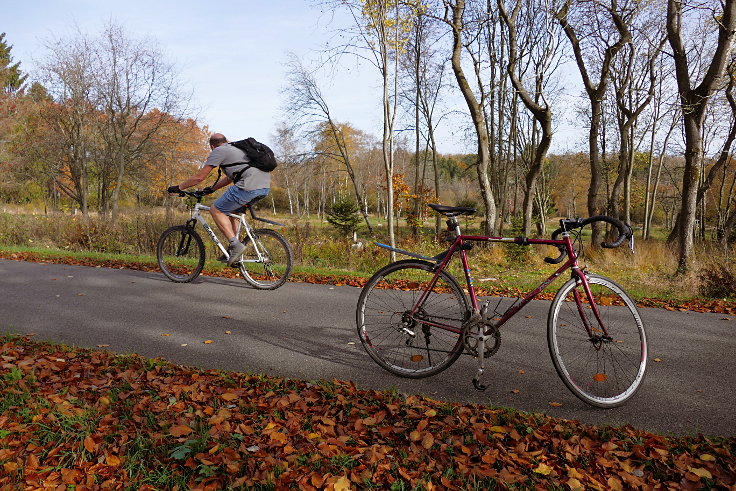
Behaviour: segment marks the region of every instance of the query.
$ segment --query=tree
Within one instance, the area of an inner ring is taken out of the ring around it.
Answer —
[[[684,274],[689,270],[694,248],[694,236],[698,189],[703,163],[703,141],[702,134],[705,115],[709,100],[719,80],[724,74],[736,36],[736,0],[725,0],[720,4],[721,10],[707,12],[713,16],[713,26],[717,33],[717,39],[710,63],[706,64],[700,82],[693,80],[691,75],[692,63],[683,40],[683,0],[667,0],[667,37],[670,45],[675,66],[675,74],[680,95],[685,141],[685,165],[682,188],[683,196],[678,222],[679,232],[678,240],[679,248],[677,274]]]
[[[627,223],[631,223],[631,182],[635,153],[634,136],[636,125],[640,116],[654,98],[656,83],[655,62],[660,53],[665,40],[663,39],[658,47],[652,46],[643,54],[639,52],[638,44],[633,41],[627,45],[622,54],[629,55],[619,57],[620,63],[614,63],[615,68],[612,80],[619,137],[619,160],[618,175],[611,190],[609,201],[610,215],[622,219]],[[619,197],[622,185],[624,190],[624,199],[623,214],[619,208]],[[643,91],[647,74],[649,83],[649,89]]]
[[[534,150],[534,155],[525,177],[525,184],[523,210],[523,234],[528,237],[531,231],[532,215],[537,181],[552,140],[553,127],[552,129],[553,114],[544,92],[547,77],[553,73],[559,60],[558,55],[559,39],[552,28],[540,29],[540,24],[547,24],[548,12],[544,5],[533,3],[527,5],[523,12],[526,21],[527,31],[523,52],[519,48],[517,22],[523,5],[521,0],[515,0],[511,14],[508,13],[503,0],[497,0],[500,14],[508,31],[509,62],[506,68],[513,86],[525,106],[533,115],[541,130],[541,137]],[[534,68],[533,88],[531,92],[525,87],[518,70],[519,59],[526,56],[531,57]],[[540,206],[539,209],[542,214],[546,206]],[[544,221],[544,213],[540,217]]]
[[[614,57],[632,40],[628,25],[632,11],[624,7],[620,7],[617,0],[611,0],[605,3],[579,2],[572,0],[566,0],[556,16],[571,44],[574,58],[581,76],[590,103],[591,115],[588,140],[591,172],[587,203],[589,216],[601,214],[600,186],[603,175],[598,138],[600,133],[604,98],[608,87],[611,64]],[[580,39],[594,39],[598,41],[592,47],[599,59],[597,84],[590,75],[591,69],[586,61],[586,55]],[[599,223],[593,224],[592,245],[597,248],[602,241],[603,230]],[[603,15],[609,17],[614,27],[600,27],[599,22],[605,24]],[[582,27],[583,34],[572,24],[573,20],[579,21]]]
[[[398,0],[361,0],[358,6],[350,0],[341,0],[352,14],[363,48],[368,50],[370,62],[379,70],[382,81],[382,100],[383,118],[382,152],[387,190],[387,224],[390,246],[395,247],[395,229],[393,191],[394,158],[396,145],[394,132],[398,103],[399,60],[401,53],[405,51],[411,26],[411,20],[420,8],[412,2],[402,2]],[[390,258],[395,259],[395,254],[392,250]]]
[[[491,235],[496,234],[496,204],[488,176],[488,170],[490,161],[488,121],[484,112],[483,105],[477,98],[471,87],[465,74],[462,61],[462,54],[466,41],[463,34],[467,32],[468,25],[465,20],[465,0],[459,0],[455,2],[444,0],[445,10],[444,21],[450,28],[452,32],[452,55],[451,59],[452,69],[471,116],[476,136],[478,150],[476,168],[481,197],[485,208],[484,225],[485,232]]]
[[[47,42],[48,55],[41,66],[40,73],[53,103],[40,108],[52,131],[47,131],[42,123],[35,126],[38,157],[37,161],[45,162],[45,172],[54,179],[62,192],[77,202],[84,216],[88,213],[91,189],[97,191],[97,206],[104,212],[112,212],[113,221],[117,218],[119,197],[127,182],[131,166],[135,175],[143,168],[145,156],[158,153],[156,135],[165,133],[167,125],[183,123],[188,98],[180,92],[176,73],[152,41],[131,39],[119,26],[111,23],[97,37],[79,33],[70,39],[58,39]]]
[[[132,39],[121,27],[111,23],[106,26],[99,39],[92,41],[94,103],[104,116],[100,119],[99,132],[104,143],[103,156],[103,189],[113,188],[110,196],[113,222],[117,219],[119,198],[128,166],[132,164],[139,164],[146,146],[163,127],[168,118],[149,118],[146,125],[142,124],[148,113],[155,109],[181,122],[188,99],[177,89],[180,85],[172,65],[164,59],[163,53],[149,40]],[[107,212],[107,200],[104,199],[102,209]],[[113,186],[108,186],[105,182],[111,182]]]
[[[95,146],[95,126],[98,119],[98,113],[92,102],[94,71],[89,45],[86,39],[80,38],[77,42],[69,43],[58,40],[48,45],[50,55],[40,67],[40,74],[53,102],[40,107],[41,121],[32,129],[41,133],[35,135],[33,152],[37,154],[35,160],[45,163],[44,169],[47,175],[53,179],[63,193],[77,203],[84,217],[88,216],[89,206],[89,183],[92,171],[93,153]],[[46,131],[46,123],[50,126],[50,131]],[[34,134],[23,135],[28,138]]]
[[[22,91],[27,77],[20,69],[20,62],[13,63],[13,59],[11,54],[12,46],[5,41],[6,33],[0,33],[0,93],[5,94],[13,94]]]
[[[414,116],[415,149],[414,158],[414,193],[415,197],[412,215],[416,218],[413,233],[417,233],[421,216],[425,213],[424,202],[427,195],[428,165],[431,161],[433,179],[434,195],[429,198],[436,202],[439,200],[440,188],[436,134],[436,126],[443,117],[438,118],[436,114],[441,92],[445,87],[444,79],[448,60],[437,46],[439,40],[437,24],[432,21],[431,17],[420,11],[413,19],[413,25],[403,66],[407,81],[403,96],[413,110]],[[441,229],[441,217],[435,213],[435,235],[439,236]],[[422,148],[422,138],[425,144]]]
[[[351,156],[344,133],[338,124],[334,121],[330,108],[321,91],[312,73],[305,69],[299,60],[295,55],[291,55],[287,77],[287,87],[284,92],[287,98],[286,104],[287,112],[296,124],[313,124],[318,132],[320,128],[326,128],[334,144],[335,152],[330,156],[339,161],[345,168],[352,183],[357,203],[365,202],[351,161]],[[362,206],[361,211],[369,233],[373,233],[366,211]]]
[[[355,200],[348,196],[339,196],[336,200],[329,208],[326,214],[327,221],[341,233],[347,237],[355,231],[356,231],[361,220],[359,212],[359,207]]]

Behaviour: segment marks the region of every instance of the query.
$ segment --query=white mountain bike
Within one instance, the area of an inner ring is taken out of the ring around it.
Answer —
[[[292,251],[286,239],[273,229],[254,229],[246,218],[245,212],[249,210],[251,217],[255,220],[274,225],[283,226],[283,224],[256,216],[252,205],[262,197],[258,197],[234,212],[225,215],[239,220],[236,235],[245,246],[243,256],[231,266],[239,269],[245,281],[257,289],[273,290],[280,287],[287,281],[292,270]],[[202,239],[195,229],[196,224],[200,223],[214,243],[222,252],[225,258],[228,258],[227,249],[218,238],[212,229],[202,216],[200,211],[208,211],[211,207],[200,204],[204,194],[198,191],[181,191],[180,196],[189,196],[196,199],[190,219],[184,224],[171,227],[164,231],[158,240],[157,249],[157,258],[158,264],[165,276],[175,282],[184,283],[193,281],[202,271],[205,261],[205,247]]]

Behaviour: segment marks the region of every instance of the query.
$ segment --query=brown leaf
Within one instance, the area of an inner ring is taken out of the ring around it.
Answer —
[[[350,481],[345,475],[344,475],[337,479],[333,486],[334,491],[348,491],[352,489]]]
[[[434,444],[434,438],[431,433],[427,432],[426,432],[422,440],[422,447],[426,449],[430,449]]]
[[[87,435],[84,439],[83,443],[85,448],[88,452],[93,453],[95,452],[97,448],[97,444],[94,442],[93,438],[89,435]]]
[[[562,403],[556,402],[549,402],[548,404],[553,407],[561,407],[562,405]]]
[[[106,464],[114,467],[121,465],[121,459],[114,455],[110,455],[110,454],[106,456]]]
[[[169,434],[175,437],[180,437],[192,433],[193,431],[189,426],[181,425],[177,425],[170,428]]]

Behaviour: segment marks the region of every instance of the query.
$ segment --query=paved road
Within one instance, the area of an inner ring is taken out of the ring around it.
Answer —
[[[546,347],[546,312],[550,303],[536,300],[504,328],[501,350],[489,361],[485,381],[490,387],[486,392],[475,392],[471,383],[475,360],[465,356],[440,375],[419,381],[397,378],[379,368],[362,349],[355,330],[354,314],[359,288],[290,283],[273,292],[256,291],[240,280],[201,277],[192,284],[174,284],[158,273],[0,260],[0,332],[36,333],[36,338],[92,348],[102,344],[119,353],[135,352],[148,357],[162,357],[179,364],[308,379],[350,379],[363,388],[397,388],[405,393],[421,394],[438,399],[514,407],[594,424],[630,424],[637,428],[669,434],[736,435],[736,316],[641,309],[652,347],[648,375],[639,393],[623,407],[606,410],[591,408],[574,397],[556,375]],[[562,403],[562,407],[551,407],[550,402]]]

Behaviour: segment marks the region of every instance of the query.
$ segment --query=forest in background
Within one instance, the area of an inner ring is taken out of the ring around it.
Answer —
[[[489,233],[545,234],[549,219],[560,216],[613,215],[631,223],[645,239],[659,228],[679,252],[678,272],[686,272],[693,259],[696,241],[720,241],[728,256],[736,222],[736,164],[730,151],[736,132],[734,33],[736,29],[735,1],[701,3],[569,0],[559,1],[451,1],[339,0],[332,5],[350,11],[355,24],[341,27],[345,43],[325,49],[323,63],[289,57],[289,74],[284,83],[284,121],[268,142],[276,151],[281,165],[274,174],[270,205],[275,211],[299,217],[325,216],[334,204],[349,198],[356,203],[368,233],[374,233],[369,216],[379,216],[393,245],[397,220],[402,220],[415,235],[427,220],[440,232],[440,218],[427,215],[426,202],[476,206],[483,217],[482,230]],[[43,207],[44,212],[101,213],[115,222],[123,207],[176,205],[162,190],[189,175],[206,156],[207,125],[196,120],[188,94],[181,93],[176,71],[159,49],[133,37],[112,21],[97,35],[81,34],[49,44],[38,73],[28,74],[12,56],[12,40],[0,39],[0,202]],[[323,95],[317,75],[321,70],[335,70],[346,56],[357,56],[374,66],[384,84],[376,96],[383,114],[383,134],[377,137],[353,127]],[[440,154],[435,134],[448,115],[442,101],[459,92],[468,106],[460,124],[477,152],[466,155]],[[556,155],[549,153],[558,114],[571,109],[589,133],[587,152]],[[576,108],[560,108],[560,67],[566,62],[575,64],[585,87],[584,101]],[[599,242],[604,230],[593,230],[593,245]],[[397,121],[413,130],[398,132]]]

